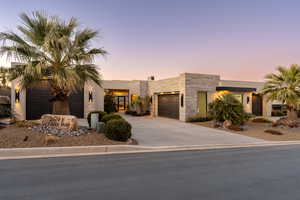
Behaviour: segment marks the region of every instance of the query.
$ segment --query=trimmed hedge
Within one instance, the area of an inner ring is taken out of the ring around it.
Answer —
[[[87,120],[90,128],[91,126],[91,114],[98,113],[98,121],[99,123],[106,114],[107,116],[107,113],[103,111],[90,111],[92,112],[88,113]]]
[[[114,114],[108,114],[104,116],[101,121],[105,123],[106,123],[111,120],[116,119],[123,119],[120,115]]]
[[[113,120],[109,120],[106,125],[105,136],[110,139],[112,140],[119,141],[126,141],[130,138],[131,138],[132,133],[131,132],[132,127],[131,126],[128,122],[123,119],[111,119]]]

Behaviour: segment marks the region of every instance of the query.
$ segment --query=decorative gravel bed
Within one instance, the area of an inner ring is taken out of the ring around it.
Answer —
[[[19,148],[42,147],[52,147],[75,146],[83,146],[102,145],[106,145],[127,144],[124,142],[119,142],[110,140],[106,138],[104,134],[100,134],[90,130],[84,129],[84,134],[78,133],[74,133],[60,132],[59,139],[55,143],[47,144],[46,145],[45,140],[46,134],[37,130],[42,128],[36,125],[35,128],[19,127],[15,125],[9,125],[0,130],[0,148]],[[77,134],[81,134],[82,135],[73,136]]]
[[[88,129],[85,127],[80,127],[78,130],[74,131],[68,130],[58,129],[44,125],[39,125],[37,126],[33,126],[32,129],[34,131],[40,132],[41,133],[54,135],[59,136],[80,136],[84,135],[88,133]]]

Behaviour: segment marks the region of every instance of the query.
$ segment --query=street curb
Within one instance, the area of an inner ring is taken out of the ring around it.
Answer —
[[[135,145],[114,145],[92,146],[86,146],[64,147],[46,147],[26,148],[18,148],[0,149],[0,160],[22,159],[37,158],[45,158],[64,157],[85,156],[98,155],[121,154],[139,153],[158,152],[182,151],[189,150],[202,150],[225,149],[244,148],[257,147],[280,146],[291,145],[295,145],[300,144],[300,141],[283,141],[279,142],[263,142],[247,144],[237,145],[228,145],[221,144],[201,145],[179,146],[164,146],[154,147]]]

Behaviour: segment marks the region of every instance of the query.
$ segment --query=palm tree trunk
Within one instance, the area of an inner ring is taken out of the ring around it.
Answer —
[[[297,113],[295,109],[291,108],[293,109],[288,109],[287,112],[287,118],[290,120],[297,120],[298,116],[297,118]]]
[[[61,115],[70,115],[70,112],[69,103],[68,99],[63,99],[65,100],[57,100],[53,101],[53,107],[52,114]]]

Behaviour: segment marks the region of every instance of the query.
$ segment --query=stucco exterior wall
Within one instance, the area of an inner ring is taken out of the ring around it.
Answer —
[[[20,88],[19,79],[17,79],[11,82],[11,107],[12,111],[14,114],[17,120],[25,120],[26,118],[26,89],[22,89]],[[20,101],[18,102],[15,101],[15,91],[18,90],[20,91]]]
[[[104,109],[104,89],[93,82],[90,81],[86,83],[84,89],[84,117],[86,118],[89,112],[97,110],[99,110],[103,111]],[[91,101],[89,101],[89,94],[90,90],[92,92],[93,100]]]

